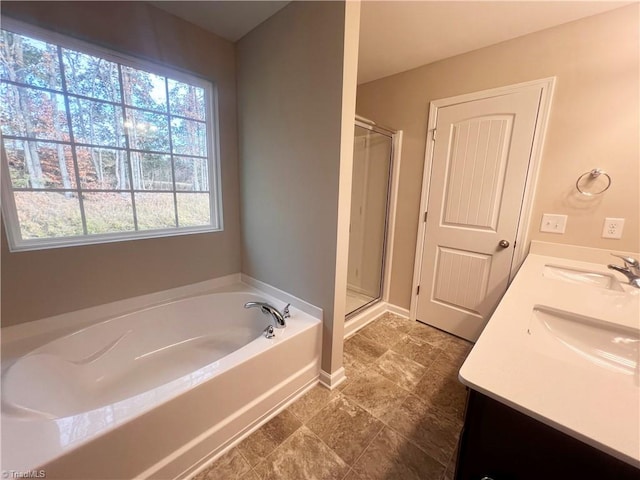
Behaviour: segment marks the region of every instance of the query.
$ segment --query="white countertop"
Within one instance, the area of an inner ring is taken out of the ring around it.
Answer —
[[[640,327],[640,291],[624,283],[623,276],[607,269],[606,265],[530,253],[458,374],[461,381],[471,388],[626,462],[640,468],[640,370],[637,338]],[[593,285],[573,283],[549,276],[548,265],[601,273],[619,279],[613,290]],[[610,344],[623,344],[628,354],[624,364],[617,357],[609,364],[596,341],[592,354],[583,350],[594,339],[585,337],[592,325],[613,332]],[[553,317],[558,311],[567,313],[560,315],[559,328],[545,323],[548,312]],[[613,258],[610,263],[622,263]]]

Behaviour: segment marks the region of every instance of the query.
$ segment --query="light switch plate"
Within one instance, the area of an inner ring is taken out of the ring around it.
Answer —
[[[620,239],[622,235],[625,219],[623,218],[605,218],[602,235],[603,238]]]
[[[542,219],[540,230],[542,232],[554,233],[559,234],[563,234],[565,231],[567,219],[567,215],[551,214],[543,214]]]

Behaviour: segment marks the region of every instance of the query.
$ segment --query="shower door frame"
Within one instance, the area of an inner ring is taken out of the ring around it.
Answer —
[[[380,125],[356,114],[354,125],[391,138],[391,148],[389,172],[389,179],[387,185],[387,197],[385,217],[384,240],[382,258],[380,295],[367,303],[345,315],[345,321],[351,320],[368,309],[382,302],[388,302],[394,237],[396,207],[399,178],[400,157],[402,140],[402,131]]]

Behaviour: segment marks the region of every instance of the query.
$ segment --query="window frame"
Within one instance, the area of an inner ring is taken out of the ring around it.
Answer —
[[[74,236],[23,239],[21,231],[7,157],[4,147],[4,137],[0,131],[1,168],[0,194],[2,214],[10,251],[13,252],[97,244],[224,231],[220,157],[218,101],[217,85],[210,80],[155,61],[148,60],[120,52],[63,34],[9,18],[1,16],[2,29],[21,35],[28,36],[61,47],[96,56],[123,66],[127,66],[205,89],[205,127],[207,135],[207,144],[206,148],[209,182],[210,225],[178,227],[93,234],[85,234]],[[165,191],[174,193],[174,206],[177,193],[186,193],[175,188],[175,178],[173,188]],[[92,192],[77,185],[76,190],[84,194]],[[129,192],[137,192],[130,178]],[[77,148],[77,142],[70,140],[66,145]],[[66,92],[55,92],[65,97],[65,103],[69,97]],[[127,156],[133,150],[126,147]],[[165,114],[169,118],[169,104]],[[181,155],[168,152],[171,157]],[[47,143],[43,138],[39,142]]]

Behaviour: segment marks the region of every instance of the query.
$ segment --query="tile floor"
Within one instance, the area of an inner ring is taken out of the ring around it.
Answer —
[[[461,428],[467,392],[457,380],[457,371],[471,348],[471,344],[428,326],[386,313],[348,339],[344,347],[344,363],[348,379],[333,392],[318,385],[199,474],[193,480],[257,480],[262,479],[295,480],[453,480],[456,447]]]

